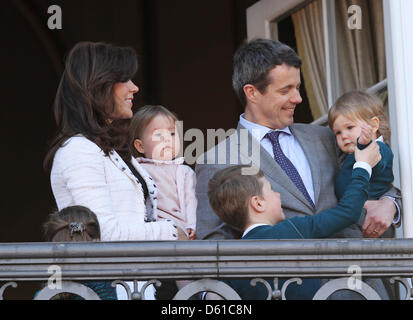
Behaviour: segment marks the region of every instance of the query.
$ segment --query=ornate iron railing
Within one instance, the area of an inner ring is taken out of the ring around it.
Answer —
[[[117,284],[126,285],[125,281],[133,281],[136,285],[128,288],[128,299],[144,299],[146,287],[151,284],[160,285],[159,280],[168,279],[186,279],[191,281],[176,294],[175,299],[186,299],[200,292],[213,292],[226,299],[239,299],[239,295],[220,279],[251,278],[251,285],[261,282],[266,284],[268,291],[268,299],[284,299],[287,286],[294,282],[300,283],[302,279],[312,277],[332,279],[322,286],[313,299],[326,299],[334,292],[341,289],[353,290],[368,299],[379,299],[378,293],[362,280],[366,277],[386,278],[393,282],[400,282],[406,290],[402,299],[411,299],[411,286],[408,279],[413,277],[413,239],[370,240],[366,239],[329,239],[327,240],[252,240],[128,242],[72,243],[0,243],[0,292],[0,300],[5,290],[18,290],[18,283],[28,281],[38,281],[47,283],[52,277],[61,276],[61,289],[47,286],[38,293],[35,299],[48,299],[61,292],[71,292],[87,299],[99,299],[95,293],[76,281],[89,280],[110,280]],[[274,278],[274,290],[262,278]],[[147,281],[141,290],[137,290],[137,281]],[[287,279],[282,288],[278,288],[279,278]]]

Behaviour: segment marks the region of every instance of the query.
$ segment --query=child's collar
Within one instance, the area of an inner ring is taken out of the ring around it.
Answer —
[[[141,157],[138,157],[136,160],[140,163],[146,163],[161,164],[159,165],[166,164],[175,164],[179,165],[184,163],[184,157],[180,157],[172,160],[158,160]]]
[[[269,225],[270,224],[260,223],[256,223],[258,224],[254,224],[248,227],[244,232],[242,236],[243,237],[247,234],[253,229],[257,227],[265,225]]]

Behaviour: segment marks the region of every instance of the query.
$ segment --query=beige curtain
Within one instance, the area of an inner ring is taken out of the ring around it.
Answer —
[[[322,4],[322,0],[318,0],[311,3],[304,8],[298,11],[292,15],[296,39],[298,55],[303,59],[302,71],[304,79],[305,87],[313,117],[317,119],[328,111],[326,83],[326,63],[323,34],[323,27]]]
[[[382,1],[372,0],[336,0],[336,27],[339,70],[340,70],[339,76],[341,93],[355,89],[366,89],[386,78],[385,59],[384,29]],[[361,8],[362,16],[362,26],[361,30],[348,28],[347,22],[351,14],[348,13],[348,8],[352,5],[357,5]]]
[[[382,1],[378,0],[330,0],[335,1],[336,13],[336,29],[339,75],[339,94],[355,89],[365,89],[386,78],[384,31]],[[305,86],[314,120],[328,112],[324,43],[323,31],[322,0],[316,0],[292,15],[297,43],[297,51],[303,61],[302,71],[305,82]],[[362,30],[349,29],[347,23],[350,16],[347,9],[352,5],[359,5],[362,11]]]
[[[373,46],[376,62],[377,82],[384,80],[387,76],[386,69],[385,41],[384,34],[384,27],[383,6],[383,2],[375,0],[369,0],[368,2],[370,10],[369,11],[372,27],[372,34]]]

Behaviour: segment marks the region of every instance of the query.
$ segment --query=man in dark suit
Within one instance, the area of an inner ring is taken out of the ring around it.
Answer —
[[[241,115],[236,132],[200,157],[195,168],[197,176],[196,194],[198,199],[197,220],[197,239],[230,239],[234,237],[234,230],[218,218],[210,207],[207,194],[208,182],[216,171],[225,167],[238,164],[250,164],[261,169],[275,191],[281,194],[283,209],[287,218],[312,215],[331,208],[336,205],[337,201],[334,191],[334,179],[341,165],[335,138],[329,128],[306,124],[294,124],[294,110],[302,100],[299,92],[301,83],[300,74],[301,60],[293,49],[277,41],[264,39],[257,39],[242,46],[234,55],[233,87],[245,108],[245,112]],[[353,226],[345,229],[332,237],[355,238],[367,237],[376,238],[383,234],[400,214],[394,199],[399,200],[399,195],[393,188],[387,195],[393,198],[384,197],[379,200],[366,202],[367,215],[361,228]]]

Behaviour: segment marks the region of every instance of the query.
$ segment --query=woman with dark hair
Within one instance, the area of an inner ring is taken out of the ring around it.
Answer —
[[[172,221],[156,221],[156,205],[157,189],[151,177],[131,156],[128,143],[128,129],[129,119],[133,116],[132,109],[133,96],[140,90],[131,80],[137,70],[136,52],[132,49],[103,43],[80,42],[70,52],[66,61],[66,66],[57,91],[54,107],[54,111],[58,132],[45,159],[44,165],[46,169],[51,171],[51,186],[59,210],[68,206],[81,205],[91,209],[96,215],[100,224],[102,241],[133,240],[176,240],[177,230]]]

